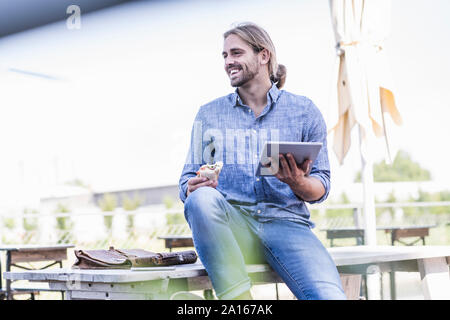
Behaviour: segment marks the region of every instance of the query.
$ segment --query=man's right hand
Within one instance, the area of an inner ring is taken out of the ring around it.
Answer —
[[[199,188],[205,186],[207,186],[215,188],[218,186],[218,181],[209,180],[209,179],[202,177],[193,177],[188,180],[188,185],[187,196],[194,191]]]

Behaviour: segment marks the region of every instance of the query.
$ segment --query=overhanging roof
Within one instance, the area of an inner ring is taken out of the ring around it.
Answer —
[[[0,37],[16,33],[65,19],[70,16],[66,12],[69,5],[78,5],[81,11],[81,15],[108,7],[128,2],[132,2],[132,0],[0,0]]]

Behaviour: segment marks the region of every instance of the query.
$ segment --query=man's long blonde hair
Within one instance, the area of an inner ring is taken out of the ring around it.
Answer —
[[[229,35],[233,34],[239,37],[251,47],[252,47],[255,53],[258,53],[264,49],[268,50],[270,54],[270,58],[268,68],[270,78],[280,90],[282,88],[286,80],[286,66],[277,63],[275,48],[271,39],[267,32],[259,26],[250,22],[246,22],[238,24],[223,34],[225,40]]]

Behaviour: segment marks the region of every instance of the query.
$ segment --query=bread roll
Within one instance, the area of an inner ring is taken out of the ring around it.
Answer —
[[[210,180],[217,181],[220,173],[223,166],[223,161],[219,161],[213,164],[206,164],[200,167],[200,168],[197,172],[197,177],[204,177],[209,179]]]

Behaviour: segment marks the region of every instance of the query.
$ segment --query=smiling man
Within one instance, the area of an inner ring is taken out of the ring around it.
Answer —
[[[277,63],[275,48],[267,32],[252,22],[238,25],[224,34],[223,58],[225,71],[235,92],[215,100],[201,107],[194,122],[189,153],[179,181],[180,197],[184,204],[185,216],[191,229],[196,250],[209,275],[217,296],[221,299],[251,299],[251,281],[246,271],[246,264],[257,263],[268,263],[280,276],[298,299],[346,299],[335,264],[325,248],[310,229],[314,226],[304,201],[311,203],[326,200],[330,187],[330,175],[326,141],[327,131],[322,115],[316,106],[308,98],[281,90],[286,78],[286,68]],[[298,166],[291,155],[279,155],[280,163],[271,165],[272,176],[254,176],[262,146],[269,141],[292,141],[321,142],[323,146],[315,162],[306,161]],[[225,161],[218,180],[211,180],[195,175],[202,164]]]

